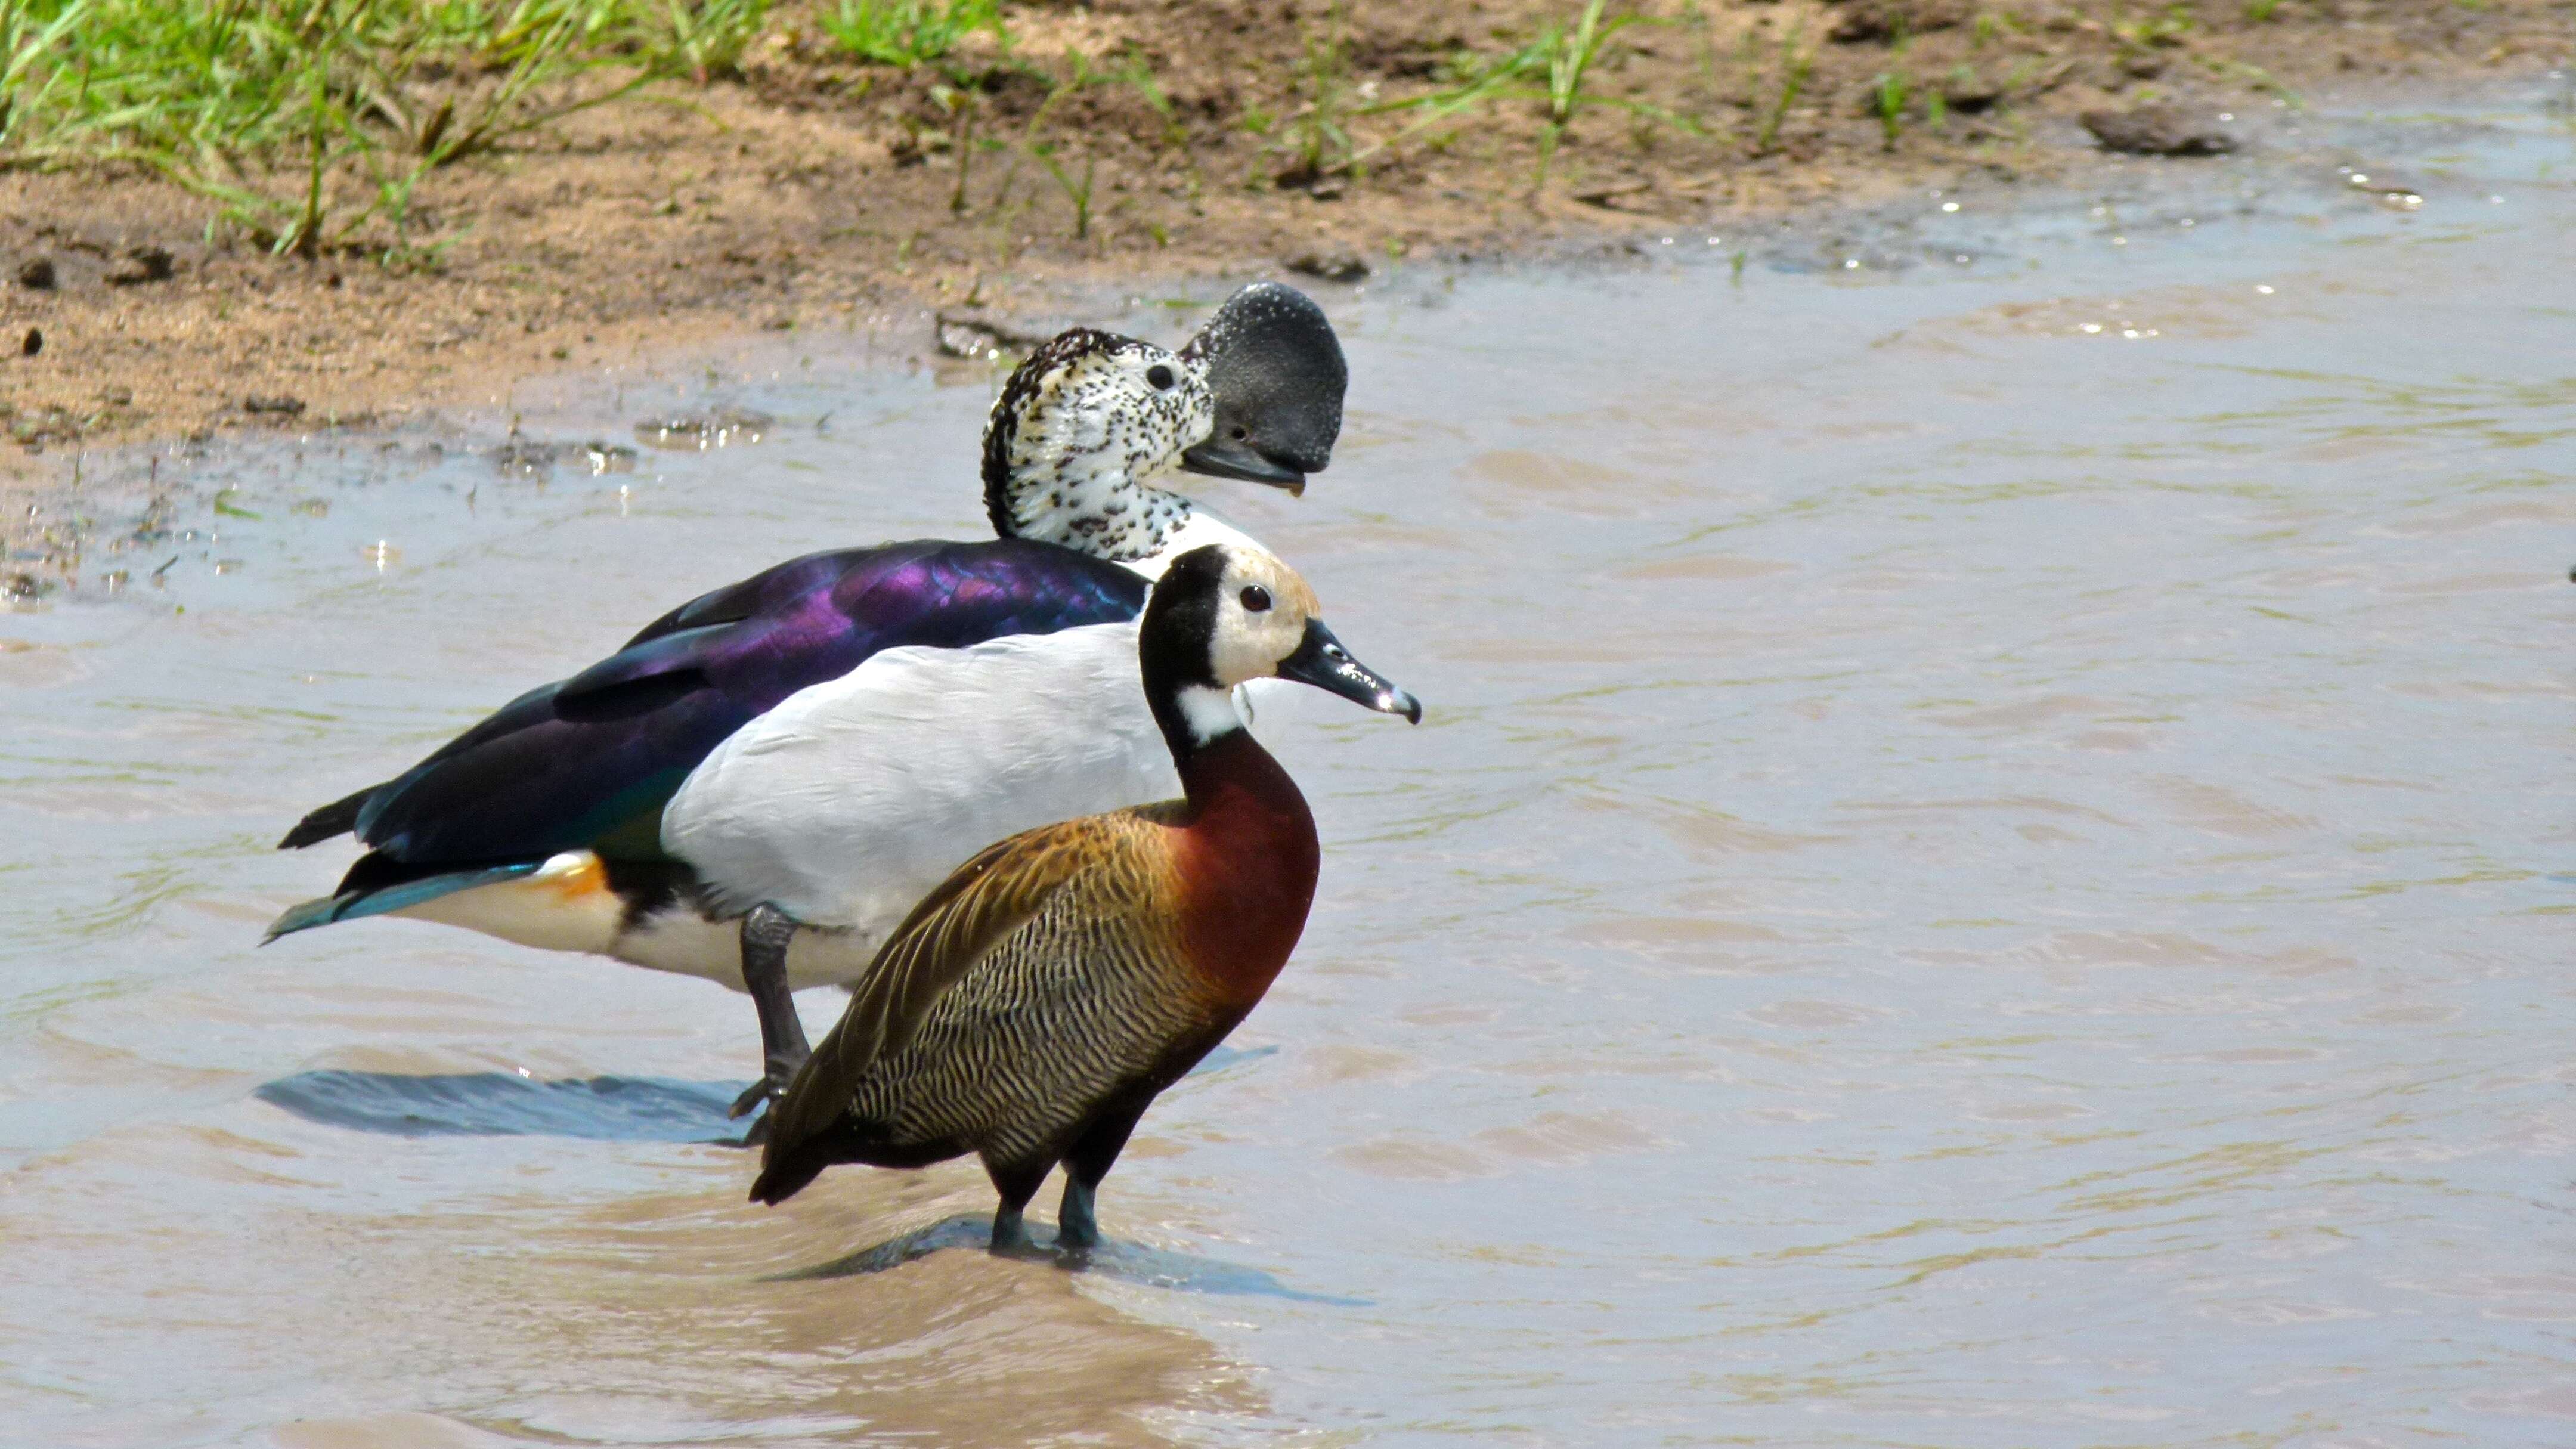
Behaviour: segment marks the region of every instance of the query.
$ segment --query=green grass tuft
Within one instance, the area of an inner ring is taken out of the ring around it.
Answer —
[[[1640,100],[1600,95],[1587,84],[1615,34],[1633,24],[1664,24],[1633,13],[1608,15],[1606,0],[1588,0],[1570,23],[1552,21],[1516,50],[1486,61],[1462,56],[1450,62],[1450,83],[1426,95],[1368,107],[1362,115],[1408,110],[1421,113],[1409,127],[1352,155],[1353,163],[1410,139],[1445,120],[1500,100],[1531,99],[1543,106],[1534,191],[1543,188],[1566,130],[1583,111],[1600,106],[1623,110],[1645,122],[1697,134],[1702,128],[1689,118]]]
[[[1754,144],[1755,155],[1765,155],[1777,148],[1779,130],[1789,110],[1796,104],[1812,72],[1815,54],[1802,46],[1802,30],[1794,30],[1781,41],[1778,88],[1759,125]]]
[[[401,241],[413,191],[428,173],[666,77],[730,75],[766,20],[767,0],[0,0],[0,168],[106,161],[143,164],[218,205],[218,216],[281,250],[312,254],[380,221],[392,235],[382,254],[419,257]]]
[[[1883,149],[1894,151],[1901,136],[1904,116],[1911,92],[1910,80],[1903,71],[1883,72],[1876,77],[1872,94],[1872,109],[1882,128]]]
[[[1589,0],[1571,31],[1556,26],[1543,33],[1540,42],[1547,61],[1547,117],[1539,142],[1539,161],[1533,189],[1543,188],[1564,131],[1591,98],[1585,94],[1585,80],[1611,37],[1639,18],[1627,13],[1604,22],[1605,0]]]
[[[1088,239],[1091,216],[1096,156],[1084,156],[1078,183],[1067,163],[1058,159],[1056,145],[1041,142],[1031,148],[1073,207],[1075,216],[1072,234],[1076,241]]]
[[[1008,34],[996,0],[837,0],[835,8],[820,15],[819,22],[841,49],[865,62],[909,69],[944,58],[973,33],[990,32],[1008,48]]]
[[[1292,184],[1310,184],[1324,175],[1350,171],[1358,160],[1347,126],[1352,110],[1352,91],[1341,0],[1334,0],[1321,27],[1309,27],[1304,34],[1304,53],[1296,69],[1305,102],[1286,119],[1285,146],[1292,160],[1280,179]]]

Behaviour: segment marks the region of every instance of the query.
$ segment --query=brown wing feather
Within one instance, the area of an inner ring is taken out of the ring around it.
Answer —
[[[963,865],[921,901],[887,940],[855,987],[843,1017],[812,1054],[782,1098],[773,1105],[764,1167],[779,1163],[813,1135],[828,1130],[846,1109],[866,1074],[880,1061],[905,1047],[939,995],[1003,940],[1031,920],[1055,893],[1114,848],[1112,817],[1089,817],[1027,831],[987,848]]]

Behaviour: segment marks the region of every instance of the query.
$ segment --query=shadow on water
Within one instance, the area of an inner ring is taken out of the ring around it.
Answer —
[[[262,1084],[253,1095],[310,1121],[363,1131],[403,1136],[548,1136],[605,1141],[740,1144],[743,1129],[726,1115],[736,1096],[748,1083],[612,1077],[542,1080],[497,1072],[419,1075],[318,1069]]]
[[[662,1078],[601,1077],[542,1080],[506,1073],[408,1074],[316,1069],[258,1086],[253,1095],[313,1123],[398,1136],[545,1136],[604,1141],[695,1143],[743,1146],[745,1126],[727,1115],[735,1098],[749,1083],[693,1082]],[[1275,1045],[1238,1050],[1220,1046],[1192,1070],[1191,1077],[1221,1072],[1272,1055]]]
[[[253,1095],[309,1121],[355,1130],[400,1136],[545,1136],[604,1141],[695,1143],[742,1146],[744,1126],[727,1115],[735,1098],[749,1083],[693,1082],[662,1078],[600,1077],[542,1080],[507,1073],[409,1074],[318,1069],[264,1083]],[[1238,1050],[1220,1046],[1192,1070],[1191,1077],[1221,1072],[1271,1055],[1275,1045]]]
[[[1207,1258],[1111,1240],[1085,1252],[1041,1248],[1034,1254],[1067,1271],[1093,1273],[1144,1286],[1221,1296],[1255,1296],[1347,1307],[1373,1306],[1368,1299],[1306,1292],[1290,1287],[1268,1272]],[[991,1245],[989,1217],[961,1213],[873,1247],[826,1262],[773,1275],[761,1281],[827,1280],[883,1272],[951,1248],[987,1252]]]

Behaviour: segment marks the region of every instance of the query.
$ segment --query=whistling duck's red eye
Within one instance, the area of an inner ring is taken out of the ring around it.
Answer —
[[[1242,591],[1240,597],[1243,608],[1249,612],[1257,613],[1266,611],[1272,607],[1272,598],[1266,589],[1258,585],[1248,585]]]
[[[1157,364],[1148,369],[1146,378],[1150,385],[1158,391],[1169,390],[1175,383],[1175,375],[1168,366]]]

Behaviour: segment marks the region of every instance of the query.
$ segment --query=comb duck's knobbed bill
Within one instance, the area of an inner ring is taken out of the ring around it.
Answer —
[[[1325,470],[1338,437],[1348,376],[1346,362],[1323,310],[1308,296],[1282,284],[1263,282],[1240,289],[1182,350],[1183,357],[1204,362],[1218,401],[1209,437],[1184,453],[1184,466],[1194,472],[1275,486],[1301,494],[1306,475]]]

